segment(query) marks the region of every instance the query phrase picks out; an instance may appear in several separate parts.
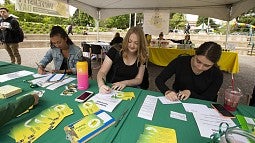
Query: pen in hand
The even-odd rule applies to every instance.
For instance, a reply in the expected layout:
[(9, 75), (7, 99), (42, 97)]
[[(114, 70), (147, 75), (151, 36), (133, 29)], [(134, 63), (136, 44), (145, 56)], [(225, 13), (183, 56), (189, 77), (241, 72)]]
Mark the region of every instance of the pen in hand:
[(43, 68), (42, 69), (42, 65), (41, 67), (37, 62), (35, 62), (38, 68), (43, 71), (45, 72), (49, 72)]
[(119, 123), (124, 117), (125, 115), (128, 111), (128, 109), (126, 109), (119, 118), (116, 122), (115, 125), (115, 127), (117, 127)]
[(105, 79), (103, 77), (102, 80), (104, 84), (104, 86), (105, 84), (107, 88), (104, 88), (104, 90), (105, 90), (109, 93), (111, 90), (112, 89), (108, 87)]

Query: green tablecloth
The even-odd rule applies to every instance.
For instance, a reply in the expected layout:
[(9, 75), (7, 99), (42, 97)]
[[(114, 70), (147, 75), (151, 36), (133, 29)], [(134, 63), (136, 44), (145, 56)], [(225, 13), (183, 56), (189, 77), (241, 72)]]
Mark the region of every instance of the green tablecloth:
[[(34, 90), (45, 90), (44, 96), (40, 100), (38, 106), (32, 109), (29, 113), (25, 114), (18, 118), (14, 119), (8, 123), (4, 126), (0, 128), (0, 141), (5, 143), (14, 142), (12, 138), (8, 136), (8, 134), (12, 126), (16, 124), (27, 120), (35, 116), (45, 109), (53, 105), (57, 104), (68, 103), (69, 107), (73, 109), (74, 114), (67, 117), (53, 130), (48, 131), (39, 138), (36, 142), (40, 143), (59, 142), (64, 143), (62, 142), (67, 142), (65, 133), (63, 127), (83, 117), (82, 113), (78, 107), (78, 102), (74, 101), (75, 98), (85, 91), (79, 91), (72, 96), (61, 96), (60, 93), (64, 90), (64, 86), (58, 88), (52, 91), (45, 88), (30, 88), (28, 83), (23, 82), (23, 80), (29, 80), (33, 79), (32, 75), (24, 77), (12, 80), (0, 84), (2, 86), (8, 84), (16, 86), (21, 87), (23, 91), (19, 94), (7, 99), (0, 100), (0, 105), (11, 100), (15, 100), (19, 96), (27, 93)], [(133, 91), (136, 97), (132, 100), (122, 101), (115, 109), (112, 113), (108, 113), (111, 115), (117, 120), (126, 109), (131, 109), (135, 103), (138, 96), (142, 90), (134, 88), (126, 88), (125, 91)], [(98, 135), (93, 138), (90, 142), (100, 143), (107, 142), (111, 142), (121, 127), (123, 120), (116, 127), (112, 126)], [(0, 69), (0, 74), (5, 74), (9, 72), (13, 72), (21, 70), (27, 70), (31, 71), (36, 72), (36, 69), (31, 68), (13, 64), (11, 64)], [(95, 92), (93, 93), (98, 93), (98, 89), (96, 81), (90, 79), (90, 86), (88, 90)], [(73, 81), (72, 83), (77, 83), (77, 81)]]
[[(128, 87), (123, 91), (133, 91), (136, 97), (130, 101), (122, 101), (115, 109), (112, 113), (108, 113), (116, 119), (118, 119), (125, 110), (128, 109), (130, 110), (117, 126), (118, 127), (112, 126), (89, 141), (91, 143), (108, 143), (112, 142), (117, 143), (134, 143), (138, 140), (139, 136), (143, 132), (145, 124), (149, 124), (159, 126), (176, 129), (178, 143), (185, 143), (189, 142), (193, 143), (208, 142), (208, 138), (201, 137), (196, 123), (192, 114), (193, 113), (186, 112), (181, 104), (164, 105), (159, 101), (158, 101), (152, 121), (147, 120), (137, 117), (139, 111), (146, 96), (146, 95), (163, 96), (162, 93)], [(53, 130), (50, 130), (41, 136), (36, 142), (40, 143), (57, 142), (70, 142), (65, 139), (66, 137), (63, 128), (67, 125), (83, 117), (81, 112), (78, 107), (78, 103), (73, 100), (84, 91), (79, 91), (72, 96), (60, 96), (60, 93), (64, 90), (64, 86), (60, 87), (53, 91), (42, 88), (30, 88), (28, 84), (22, 81), (25, 80), (29, 80), (33, 79), (32, 75), (12, 80), (0, 84), (0, 86), (8, 84), (23, 88), (23, 92), (8, 99), (0, 100), (0, 104), (13, 100), (17, 97), (33, 90), (45, 90), (45, 94), (40, 100), (38, 106), (33, 109), (28, 113), (11, 121), (4, 126), (0, 128), (0, 142), (8, 143), (14, 141), (8, 134), (13, 125), (27, 120), (35, 116), (45, 109), (53, 105), (58, 104), (67, 103), (73, 110), (74, 114), (67, 117)], [(36, 72), (36, 69), (28, 67), (0, 62), (0, 75), (21, 70), (26, 70)], [(246, 116), (255, 118), (255, 108), (243, 105), (239, 105), (235, 114), (241, 114)], [(187, 116), (187, 122), (171, 118), (170, 117), (170, 111), (174, 111), (186, 114)], [(210, 102), (190, 98), (183, 102), (204, 104), (210, 106)], [(96, 81), (90, 79), (90, 86), (88, 90), (98, 93)], [(78, 81), (74, 81), (71, 83), (75, 83)], [(233, 120), (237, 123), (236, 119)]]
[[(121, 129), (118, 134), (115, 138), (114, 143), (134, 143), (138, 140), (139, 136), (143, 133), (145, 124), (149, 124), (164, 127), (171, 128), (176, 130), (177, 139), (178, 143), (206, 143), (211, 140), (208, 138), (201, 137), (200, 133), (195, 120), (192, 113), (186, 112), (182, 104), (172, 104), (164, 105), (158, 100), (157, 104), (152, 121), (144, 119), (138, 117), (138, 113), (143, 103), (145, 98), (147, 95), (158, 96), (163, 96), (163, 94), (156, 92), (145, 90), (143, 90), (139, 96), (137, 101), (129, 115), (126, 119), (124, 124), (123, 124)], [(255, 118), (255, 108), (243, 105), (239, 105), (237, 111), (233, 114), (240, 114)], [(170, 117), (170, 111), (173, 111), (181, 113), (186, 114), (187, 118), (187, 121), (183, 121), (176, 119)], [(206, 105), (210, 107), (211, 102), (191, 98), (187, 100), (182, 102), (202, 104)], [(234, 122), (238, 125), (237, 119), (234, 119)]]

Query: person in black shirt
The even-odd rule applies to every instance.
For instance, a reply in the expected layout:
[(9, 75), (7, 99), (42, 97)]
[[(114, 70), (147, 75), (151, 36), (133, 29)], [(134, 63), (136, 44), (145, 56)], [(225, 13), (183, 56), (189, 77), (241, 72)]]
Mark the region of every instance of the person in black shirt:
[(6, 8), (2, 7), (1, 9), (0, 7), (0, 14), (2, 19), (0, 21), (0, 40), (3, 44), (4, 49), (5, 48), (9, 55), (11, 59), (11, 63), (15, 63), (15, 60), (17, 64), (21, 64), (21, 58), (18, 48), (19, 50), (19, 40), (17, 34), (18, 33), (20, 28), (19, 23), (15, 18), (9, 15), (9, 10)]
[(172, 42), (182, 44), (192, 44), (191, 40), (190, 39), (190, 35), (185, 35), (185, 38), (181, 40), (178, 40), (170, 39)]
[(165, 40), (164, 37), (164, 35), (162, 31), (159, 35), (160, 36), (156, 39), (159, 40)]
[(106, 85), (105, 81), (109, 83), (112, 83), (112, 89), (117, 90), (121, 90), (125, 88), (127, 86), (138, 86), (142, 83), (145, 70), (145, 65), (148, 59), (148, 55), (145, 38), (144, 33), (141, 27), (133, 27), (128, 30), (128, 31), (123, 41), (122, 47), (120, 51), (120, 52), (114, 48), (111, 48), (107, 53), (105, 57), (105, 59), (97, 75), (97, 80), (100, 94), (101, 93), (108, 93), (112, 92), (110, 87)]
[[(212, 42), (205, 42), (197, 49), (194, 56), (180, 56), (170, 62), (156, 78), (155, 83), (158, 88), (168, 99), (172, 101), (179, 100), (185, 100), (189, 98), (189, 97), (194, 98), (216, 102), (217, 98), (217, 94), (223, 82), (223, 75), (219, 68), (218, 69), (217, 63), (219, 60), (222, 52), (222, 48), (219, 44)], [(171, 89), (164, 83), (172, 76), (175, 75), (175, 79)]]
[(124, 38), (120, 37), (120, 33), (117, 32), (114, 37), (110, 43), (110, 45), (121, 44), (123, 40), (123, 39)]

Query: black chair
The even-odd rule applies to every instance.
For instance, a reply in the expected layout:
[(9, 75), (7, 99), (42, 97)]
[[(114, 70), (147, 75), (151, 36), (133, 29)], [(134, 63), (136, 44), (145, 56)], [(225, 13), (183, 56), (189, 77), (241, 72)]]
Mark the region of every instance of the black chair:
[(90, 55), (91, 58), (91, 54), (95, 54), (96, 55), (96, 59), (98, 62), (99, 58), (99, 55), (101, 55), (100, 62), (100, 66), (102, 64), (103, 52), (102, 47), (99, 45), (91, 45), (91, 46), (90, 50), (91, 48)]
[(87, 57), (83, 57), (83, 60), (88, 62), (88, 74), (91, 79), (92, 77), (92, 72), (91, 59)]
[(90, 59), (91, 54), (90, 53), (91, 49), (90, 51), (91, 46), (85, 42), (82, 42), (81, 45), (83, 49), (83, 53), (84, 52), (88, 53)]

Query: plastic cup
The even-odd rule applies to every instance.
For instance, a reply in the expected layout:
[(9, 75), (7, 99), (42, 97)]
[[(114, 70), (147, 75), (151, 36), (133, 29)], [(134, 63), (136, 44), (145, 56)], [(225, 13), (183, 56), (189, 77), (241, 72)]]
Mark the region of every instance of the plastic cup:
[(242, 96), (241, 90), (238, 88), (237, 88), (233, 90), (233, 88), (229, 88), (225, 90), (224, 95), (224, 107), (229, 111), (235, 111), (238, 105), (238, 103), (240, 99)]

